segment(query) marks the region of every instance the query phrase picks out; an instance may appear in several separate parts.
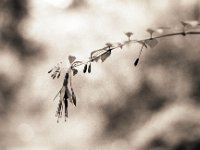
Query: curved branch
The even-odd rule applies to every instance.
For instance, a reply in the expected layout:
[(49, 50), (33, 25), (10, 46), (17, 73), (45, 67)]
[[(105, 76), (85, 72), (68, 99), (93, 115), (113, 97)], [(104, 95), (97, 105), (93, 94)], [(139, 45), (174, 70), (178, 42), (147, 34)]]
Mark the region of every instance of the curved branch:
[[(105, 45), (107, 46), (100, 49), (91, 52), (89, 59), (85, 61), (75, 61), (76, 57), (74, 56), (69, 56), (70, 67), (67, 69), (65, 78), (63, 84), (62, 88), (59, 90), (54, 99), (55, 100), (56, 99), (58, 95), (60, 95), (60, 99), (58, 105), (56, 114), (58, 118), (58, 119), (62, 117), (62, 111), (65, 110), (65, 118), (68, 117), (68, 101), (72, 103), (76, 106), (76, 97), (72, 87), (72, 83), (71, 79), (72, 75), (74, 75), (78, 73), (78, 69), (74, 69), (79, 66), (85, 65), (84, 68), (83, 72), (86, 73), (88, 67), (88, 73), (92, 72), (91, 71), (91, 62), (96, 61), (98, 61), (101, 57), (102, 62), (103, 62), (110, 56), (111, 52), (112, 51), (119, 48), (122, 49), (122, 47), (132, 43), (137, 43), (142, 45), (138, 57), (135, 62), (134, 64), (136, 67), (138, 63), (144, 47), (147, 48), (147, 45), (152, 48), (153, 47), (158, 43), (156, 39), (159, 39), (167, 37), (177, 36), (196, 35), (200, 35), (200, 32), (194, 31), (185, 31), (185, 29), (181, 32), (170, 33), (152, 37), (153, 30), (148, 29), (149, 34), (150, 32), (150, 38), (143, 39), (139, 40), (131, 40), (130, 38), (133, 32), (129, 32), (125, 33), (127, 35), (128, 39), (128, 40), (122, 43), (118, 43), (118, 45), (117, 46), (113, 46), (110, 42)], [(61, 63), (59, 63), (48, 72), (49, 73), (53, 72), (54, 73), (50, 76), (54, 79), (55, 77), (59, 78), (60, 77), (60, 73), (62, 69), (60, 66)], [(89, 63), (89, 67), (87, 66)]]
[[(107, 50), (104, 52), (99, 56), (97, 57), (99, 57), (107, 53), (107, 51), (112, 51), (118, 48), (120, 48), (129, 44), (132, 42), (138, 43), (143, 42), (148, 40), (159, 39), (167, 37), (178, 36), (194, 35), (199, 35), (200, 33), (200, 32), (191, 31), (189, 32), (179, 32), (166, 34), (158, 36), (147, 38), (140, 40), (130, 40), (130, 37), (129, 40), (124, 42), (123, 44), (113, 47), (112, 48)], [(92, 62), (93, 62), (95, 58), (89, 58), (88, 60), (83, 63), (81, 63), (77, 65), (73, 66), (74, 63), (73, 62), (71, 66), (76, 67), (87, 64), (87, 63)], [(98, 49), (101, 50), (103, 49)]]

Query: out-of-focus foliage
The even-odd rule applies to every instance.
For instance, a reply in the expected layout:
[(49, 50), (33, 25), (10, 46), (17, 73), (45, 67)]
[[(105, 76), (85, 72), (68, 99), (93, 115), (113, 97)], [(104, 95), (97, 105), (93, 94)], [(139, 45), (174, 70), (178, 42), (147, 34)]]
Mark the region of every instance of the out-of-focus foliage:
[[(34, 62), (34, 60), (38, 58), (38, 55), (42, 56), (42, 53), (40, 51), (39, 46), (32, 41), (26, 38), (23, 34), (23, 19), (28, 16), (28, 4), (26, 0), (2, 0), (0, 3), (0, 44), (1, 52), (0, 50), (1, 60), (1, 67), (0, 78), (1, 82), (0, 86), (1, 96), (1, 116), (3, 117), (6, 115), (3, 113), (8, 113), (12, 103), (15, 103), (17, 93), (23, 85), (23, 81), (26, 77), (27, 64)], [(9, 62), (11, 56), (11, 62)], [(5, 60), (3, 59), (5, 56)], [(9, 64), (7, 68), (7, 64)]]
[[(38, 59), (44, 57), (40, 47), (37, 43), (32, 40), (27, 38), (24, 34), (23, 27), (24, 19), (29, 16), (28, 10), (29, 8), (27, 0), (2, 0), (0, 3), (0, 64), (0, 117), (1, 127), (0, 134), (1, 140), (0, 145), (1, 149), (8, 149), (8, 145), (12, 145), (18, 143), (13, 139), (18, 139), (13, 131), (12, 133), (12, 129), (17, 127), (12, 123), (12, 118), (15, 117), (15, 113), (16, 109), (25, 110), (25, 107), (19, 108), (20, 104), (20, 99), (18, 98), (19, 94), (24, 87), (24, 84), (28, 84), (27, 82), (30, 78), (28, 75), (29, 69), (29, 65), (34, 64)], [(42, 112), (40, 107), (36, 107), (33, 103), (32, 109), (36, 109), (34, 110), (42, 113)], [(27, 96), (27, 103), (30, 100)], [(28, 93), (32, 91), (24, 91)], [(26, 97), (23, 98), (26, 99)], [(26, 113), (26, 111), (23, 112)]]
[(137, 58), (141, 45), (134, 45), (112, 53), (112, 56), (100, 65), (96, 63), (92, 64), (92, 71), (89, 70), (91, 64), (87, 64), (87, 70), (90, 74), (81, 74), (83, 68), (77, 68), (80, 73), (74, 76), (73, 89), (76, 94), (78, 102), (76, 108), (69, 107), (70, 116), (66, 123), (62, 120), (58, 125), (54, 116), (57, 103), (51, 101), (59, 89), (65, 74), (60, 74), (59, 81), (51, 80), (46, 72), (54, 64), (63, 61), (64, 65), (69, 66), (67, 58), (69, 54), (75, 55), (78, 60), (87, 57), (93, 49), (98, 48), (108, 41), (123, 41), (122, 32), (131, 31), (135, 34), (130, 38), (137, 37), (142, 40), (150, 35), (144, 30), (150, 27), (172, 27), (176, 31), (181, 25), (180, 20), (199, 20), (199, 0), (183, 1), (147, 1), (115, 0), (107, 1), (102, 0), (66, 1), (60, 1), (46, 0), (42, 1), (12, 0), (1, 0), (0, 5), (0, 36), (1, 40), (0, 63), (0, 110), (1, 114), (0, 137), (0, 148), (6, 150), (21, 149), (19, 150), (34, 149), (50, 150), (57, 149), (106, 149), (134, 149), (138, 150), (165, 149), (189, 149), (194, 150), (199, 149), (200, 131), (199, 91), (200, 87), (199, 68), (200, 63), (198, 46), (199, 40), (198, 36), (173, 37), (160, 40), (158, 46), (145, 50), (136, 69), (133, 64), (133, 59)]

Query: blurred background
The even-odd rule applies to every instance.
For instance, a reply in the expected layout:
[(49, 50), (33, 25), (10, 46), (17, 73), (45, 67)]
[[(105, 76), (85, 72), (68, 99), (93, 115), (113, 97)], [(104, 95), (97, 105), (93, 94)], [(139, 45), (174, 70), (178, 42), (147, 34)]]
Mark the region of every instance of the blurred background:
[(127, 39), (124, 33), (130, 31), (134, 33), (133, 38), (140, 39), (150, 36), (145, 30), (150, 27), (155, 28), (162, 26), (173, 27), (166, 32), (182, 31), (181, 20), (200, 20), (200, 0), (194, 0), (119, 0), (12, 0), (0, 0), (0, 150), (77, 150), (81, 149), (90, 150), (119, 150), (123, 149), (148, 150), (200, 150), (200, 73), (199, 36), (172, 37), (159, 40), (159, 44), (154, 49), (145, 49), (138, 67), (134, 67), (134, 62), (138, 55), (141, 45), (134, 44), (121, 50), (117, 50), (103, 63), (92, 63), (92, 74), (82, 74), (82, 67), (79, 68), (79, 74), (73, 78), (73, 86), (78, 102), (77, 107), (69, 105), (69, 117), (66, 123), (62, 117), (58, 124), (55, 116), (58, 100), (52, 100), (63, 84), (64, 72), (59, 80), (52, 80), (47, 72), (61, 60), (68, 66), (68, 55), (74, 55), (79, 60), (86, 60), (89, 56), (91, 51), (101, 48), (108, 42), (119, 42)]

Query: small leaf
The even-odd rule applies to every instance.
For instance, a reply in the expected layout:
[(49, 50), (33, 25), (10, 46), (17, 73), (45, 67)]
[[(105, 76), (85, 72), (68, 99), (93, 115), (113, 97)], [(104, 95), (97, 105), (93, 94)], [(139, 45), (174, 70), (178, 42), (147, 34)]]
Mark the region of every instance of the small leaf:
[(61, 74), (61, 72), (59, 72), (57, 76), (57, 78), (59, 78)]
[(78, 73), (78, 70), (74, 68), (72, 69), (73, 73), (73, 77), (74, 76)]
[(146, 31), (152, 35), (155, 31), (154, 29), (148, 28)]
[(113, 47), (113, 44), (111, 43), (106, 43), (105, 45), (110, 48), (111, 47)]
[(194, 20), (190, 21), (181, 21), (181, 23), (183, 26), (187, 26), (189, 27), (196, 28), (199, 24), (200, 26), (200, 23), (198, 21)]
[(181, 24), (184, 26), (188, 25), (185, 21), (181, 21)]
[(130, 40), (130, 37), (134, 34), (131, 32), (126, 32), (125, 34)]
[(88, 69), (88, 73), (91, 73), (91, 64), (90, 62)]
[(155, 31), (156, 30), (154, 30), (150, 28), (149, 27), (146, 31), (150, 34), (150, 38), (152, 38), (152, 36)]
[(170, 29), (170, 27), (158, 27), (155, 31), (160, 34), (161, 34), (165, 31)]
[(71, 65), (75, 60), (77, 58), (75, 56), (71, 56), (71, 54), (68, 58), (68, 59)]
[(121, 43), (117, 43), (118, 47), (120, 47), (122, 49), (123, 48), (123, 44)]
[(157, 31), (156, 32), (160, 34), (161, 34), (165, 31), (164, 30), (159, 28), (155, 30)]
[(156, 46), (158, 44), (158, 40), (156, 39), (147, 39), (149, 40), (145, 40), (145, 42), (148, 46), (152, 48)]
[(136, 67), (139, 61), (139, 58), (137, 58), (134, 63), (134, 64)]
[(99, 60), (101, 56), (98, 56), (92, 59), (96, 62), (98, 62), (98, 60)]
[(87, 69), (87, 64), (85, 64), (83, 71), (83, 73), (86, 73)]
[(106, 52), (102, 55), (101, 54), (101, 59), (103, 63), (111, 54), (111, 50), (109, 50)]
[[(90, 56), (90, 60), (91, 59), (97, 62), (100, 58), (101, 54), (106, 51), (107, 48), (108, 50), (108, 46), (102, 48), (91, 52)], [(110, 49), (110, 48), (109, 47), (109, 49)]]
[(97, 54), (95, 55), (100, 54), (98, 53), (102, 50), (94, 50), (96, 51), (92, 51), (90, 55), (91, 57), (92, 59), (95, 54)]
[(47, 72), (50, 73), (54, 70), (52, 69)]
[(170, 27), (166, 26), (161, 26), (156, 29), (159, 29), (167, 30), (172, 29)]

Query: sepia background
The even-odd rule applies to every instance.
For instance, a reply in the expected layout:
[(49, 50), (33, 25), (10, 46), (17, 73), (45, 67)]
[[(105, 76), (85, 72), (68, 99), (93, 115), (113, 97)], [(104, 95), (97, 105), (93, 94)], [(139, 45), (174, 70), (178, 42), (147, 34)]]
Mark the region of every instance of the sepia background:
[(86, 0), (0, 0), (0, 149), (5, 150), (96, 150), (119, 150), (123, 149), (130, 150), (195, 150), (200, 149), (200, 73), (199, 36), (177, 36), (161, 39), (156, 47), (152, 49), (145, 49), (138, 66), (134, 68), (134, 62), (138, 55), (141, 45), (134, 44), (121, 50), (117, 50), (103, 63), (92, 63), (92, 74), (82, 74), (83, 67), (79, 67), (79, 74), (73, 78), (73, 87), (77, 97), (77, 107), (69, 105), (69, 117), (65, 123), (63, 117), (58, 124), (55, 116), (58, 100), (52, 100), (63, 84), (64, 72), (60, 79), (52, 80), (47, 72), (55, 65), (62, 61), (68, 67), (68, 55), (74, 55), (79, 60), (86, 60), (89, 56), (91, 51), (103, 47), (105, 43), (123, 41), (127, 39), (124, 33), (130, 31), (134, 33), (133, 39), (141, 39), (149, 37), (146, 28), (156, 28), (161, 26), (172, 27), (166, 32), (175, 32), (182, 31), (181, 20), (200, 20), (200, 0)]

